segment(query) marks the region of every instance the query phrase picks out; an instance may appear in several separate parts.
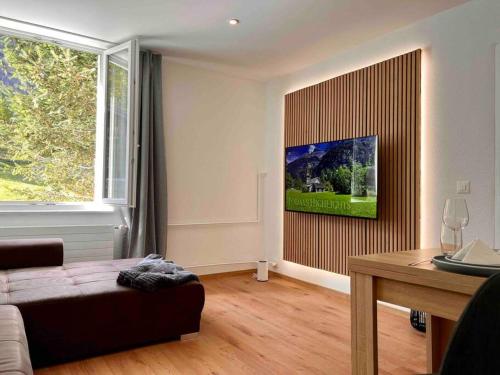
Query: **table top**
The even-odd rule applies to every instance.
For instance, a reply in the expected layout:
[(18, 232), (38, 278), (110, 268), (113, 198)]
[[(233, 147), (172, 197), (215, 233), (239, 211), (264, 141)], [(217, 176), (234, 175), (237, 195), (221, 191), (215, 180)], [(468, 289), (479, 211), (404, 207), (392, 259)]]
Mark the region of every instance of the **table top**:
[(437, 269), (430, 261), (434, 256), (442, 254), (440, 249), (419, 249), (414, 250), (389, 253), (373, 254), (359, 256), (349, 257), (348, 263), (350, 272), (356, 272), (420, 285), (472, 295), (487, 278), (482, 277), (472, 276), (448, 272)]

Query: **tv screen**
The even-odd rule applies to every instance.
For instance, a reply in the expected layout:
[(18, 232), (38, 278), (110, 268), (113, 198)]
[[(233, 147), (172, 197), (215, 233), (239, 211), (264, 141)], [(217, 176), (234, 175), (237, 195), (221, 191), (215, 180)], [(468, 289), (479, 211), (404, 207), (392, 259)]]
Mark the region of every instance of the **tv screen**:
[(285, 210), (294, 211), (365, 218), (377, 219), (377, 135), (357, 138), (289, 147), (285, 151)]

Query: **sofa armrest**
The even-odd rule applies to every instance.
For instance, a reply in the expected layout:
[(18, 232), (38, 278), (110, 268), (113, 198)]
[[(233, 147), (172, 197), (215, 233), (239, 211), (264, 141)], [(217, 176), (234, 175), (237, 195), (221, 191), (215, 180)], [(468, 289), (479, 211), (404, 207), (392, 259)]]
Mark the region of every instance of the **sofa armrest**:
[(35, 267), (58, 266), (63, 265), (63, 239), (50, 238), (48, 239), (29, 239), (7, 240), (0, 240), (0, 269), (9, 269)]

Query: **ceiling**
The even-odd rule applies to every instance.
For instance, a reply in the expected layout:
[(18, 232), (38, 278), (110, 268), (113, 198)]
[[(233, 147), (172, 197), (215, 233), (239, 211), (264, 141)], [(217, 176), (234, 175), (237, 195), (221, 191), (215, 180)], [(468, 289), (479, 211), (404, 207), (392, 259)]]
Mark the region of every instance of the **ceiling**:
[[(170, 56), (240, 69), (250, 76), (263, 79), (288, 73), (325, 59), (335, 53), (467, 1), (463, 0), (139, 0), (9, 0), (3, 0), (0, 9), (0, 16), (43, 25), (114, 42), (119, 42), (134, 37), (140, 37), (141, 44)], [(242, 20), (239, 26), (229, 26), (227, 20), (234, 17)]]

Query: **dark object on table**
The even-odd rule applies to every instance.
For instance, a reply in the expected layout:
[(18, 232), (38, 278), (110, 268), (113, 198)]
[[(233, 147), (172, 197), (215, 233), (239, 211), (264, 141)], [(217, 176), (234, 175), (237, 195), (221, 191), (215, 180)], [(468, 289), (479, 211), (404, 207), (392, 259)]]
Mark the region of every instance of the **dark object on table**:
[(456, 325), (455, 331), (448, 346), (439, 374), (444, 375), (491, 375), (500, 373), (500, 358), (498, 354), (500, 349), (500, 318), (500, 274), (496, 274), (490, 277), (477, 291), (465, 309)]
[(410, 322), (412, 326), (412, 327), (421, 332), (426, 332), (426, 313), (421, 311), (411, 310), (410, 313)]
[(156, 254), (151, 254), (129, 269), (120, 271), (117, 280), (118, 284), (148, 292), (152, 292), (162, 288), (170, 287), (184, 284), (191, 281), (199, 281), (198, 277), (191, 272), (185, 270), (180, 266), (172, 262), (166, 261), (160, 256)]
[[(141, 259), (96, 261), (62, 264), (63, 252), (61, 240), (44, 241), (43, 250), (36, 247), (37, 240), (32, 240), (25, 262), (27, 268), (0, 270), (0, 305), (14, 305), (18, 307), (22, 315), (30, 348), (31, 360), (34, 367), (40, 367), (162, 341), (178, 339), (183, 335), (198, 332), (204, 301), (204, 288), (199, 282), (193, 281), (185, 284), (148, 293), (118, 285), (116, 281), (119, 272), (136, 265)], [(11, 253), (24, 254), (23, 247), (18, 248), (10, 243), (7, 250), (2, 247), (4, 243), (0, 241), (0, 264), (19, 256)], [(52, 264), (48, 265), (46, 261), (32, 259), (33, 254), (42, 259), (46, 250), (51, 253)], [(16, 258), (17, 267), (25, 267), (19, 263), (22, 259)], [(20, 246), (28, 246), (24, 241)]]
[(437, 268), (445, 271), (476, 276), (487, 277), (495, 274), (500, 272), (500, 266), (490, 265), (482, 265), (467, 263), (452, 259), (443, 255), (438, 255), (440, 256), (435, 256), (432, 260), (432, 262)]

